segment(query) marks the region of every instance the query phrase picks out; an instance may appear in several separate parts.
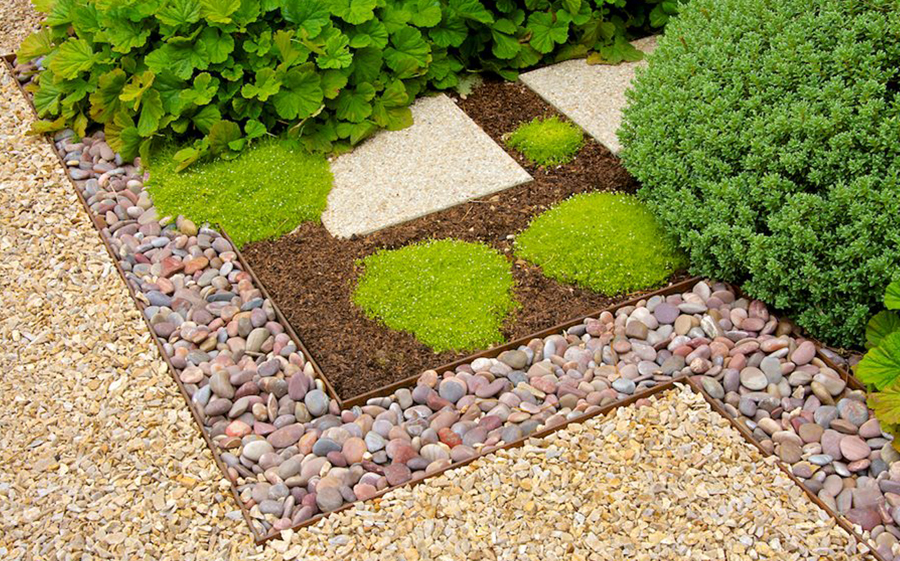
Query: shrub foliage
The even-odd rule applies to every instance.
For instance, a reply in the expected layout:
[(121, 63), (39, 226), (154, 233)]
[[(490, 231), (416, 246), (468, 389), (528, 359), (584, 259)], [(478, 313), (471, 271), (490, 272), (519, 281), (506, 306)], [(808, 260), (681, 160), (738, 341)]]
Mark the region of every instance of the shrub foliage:
[(895, 0), (845, 2), (838, 0), (692, 0), (670, 24), (647, 69), (636, 80), (620, 133), (626, 167), (643, 183), (641, 194), (689, 254), (696, 273), (739, 282), (749, 294), (788, 312), (813, 334), (834, 344), (861, 344), (867, 319), (900, 264), (900, 35), (900, 14)]
[(186, 165), (209, 152), (227, 157), (253, 139), (286, 128), (303, 139), (309, 147), (328, 151), (356, 143), (379, 128), (398, 129), (411, 123), (408, 105), (427, 85), (441, 89), (455, 86), (463, 70), (488, 70), (512, 78), (517, 70), (545, 61), (583, 55), (595, 49), (598, 61), (615, 62), (635, 55), (625, 39), (627, 29), (662, 25), (677, 8), (677, 0), (172, 0), (34, 0), (47, 15), (44, 27), (25, 41), (17, 54), (22, 61), (46, 56), (34, 100), (43, 121), (39, 130), (50, 131), (70, 126), (81, 135), (91, 120), (104, 125), (109, 143), (126, 157), (148, 153), (163, 134), (202, 139), (176, 155)]

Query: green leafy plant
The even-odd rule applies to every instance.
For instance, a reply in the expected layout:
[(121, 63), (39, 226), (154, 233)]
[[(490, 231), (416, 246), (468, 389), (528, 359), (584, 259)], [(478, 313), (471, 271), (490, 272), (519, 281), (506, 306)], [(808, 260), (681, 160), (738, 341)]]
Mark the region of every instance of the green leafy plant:
[[(884, 300), (886, 309), (873, 316), (867, 325), (866, 334), (868, 351), (856, 367), (856, 374), (860, 381), (867, 384), (875, 390), (869, 393), (868, 402), (883, 428), (896, 436), (900, 436), (900, 316), (897, 312), (900, 308), (900, 281), (894, 281), (887, 288)], [(900, 439), (895, 439), (894, 444), (896, 449), (900, 443)]]
[(183, 215), (197, 223), (208, 222), (222, 225), (238, 246), (258, 240), (279, 236), (292, 230), (302, 222), (318, 220), (325, 207), (333, 179), (326, 158), (292, 146), (291, 142), (275, 139), (266, 139), (249, 148), (232, 160), (216, 159), (198, 164), (181, 173), (176, 172), (177, 163), (167, 155), (175, 151), (167, 147), (165, 157), (158, 158), (151, 166), (148, 187), (160, 217)]
[(543, 166), (561, 165), (570, 162), (583, 144), (583, 134), (580, 128), (570, 122), (561, 120), (557, 115), (546, 119), (537, 118), (521, 125), (509, 136), (506, 142), (508, 146), (523, 153), (531, 162)]
[(900, 146), (898, 69), (900, 65), (900, 14), (895, 1), (845, 2), (834, 0), (801, 0), (783, 3), (764, 0), (693, 0), (671, 21), (648, 65), (633, 84), (619, 134), (625, 166), (644, 185), (639, 193), (690, 256), (694, 273), (739, 283), (746, 292), (785, 311), (817, 338), (842, 346), (861, 345), (866, 323), (879, 303), (880, 291), (900, 265)]
[(355, 303), (370, 317), (381, 321), (389, 328), (410, 333), (437, 352), (450, 350), (473, 351), (503, 341), (502, 327), (505, 319), (517, 306), (512, 296), (513, 282), (508, 259), (486, 245), (449, 239), (414, 244), (395, 250), (381, 250), (363, 259), (359, 264), (363, 270), (353, 297)]
[(535, 218), (526, 230), (516, 237), (515, 252), (518, 257), (539, 265), (547, 276), (568, 283), (573, 283), (604, 294), (612, 295), (657, 286), (666, 280), (673, 272), (688, 265), (683, 255), (660, 227), (651, 212), (634, 196), (614, 193), (597, 192), (574, 196)]
[(465, 71), (489, 71), (514, 79), (518, 70), (544, 62), (585, 55), (596, 49), (625, 49), (623, 57), (640, 56), (622, 46), (629, 31), (659, 26), (678, 5), (674, 0), (539, 0), (490, 2), (479, 0), (119, 0), (41, 0), (35, 5), (47, 14), (43, 27), (24, 41), (17, 54), (22, 61), (40, 58), (41, 69), (34, 91), (34, 104), (43, 120), (36, 125), (36, 133), (71, 127), (81, 136), (92, 122), (104, 126), (108, 143), (128, 160), (139, 152), (146, 157), (169, 137), (194, 142), (173, 155), (182, 168), (209, 154), (227, 159), (264, 134), (287, 130), (312, 150), (340, 151), (361, 141), (379, 128), (398, 129), (411, 124), (410, 102), (427, 87), (442, 89), (455, 87)]

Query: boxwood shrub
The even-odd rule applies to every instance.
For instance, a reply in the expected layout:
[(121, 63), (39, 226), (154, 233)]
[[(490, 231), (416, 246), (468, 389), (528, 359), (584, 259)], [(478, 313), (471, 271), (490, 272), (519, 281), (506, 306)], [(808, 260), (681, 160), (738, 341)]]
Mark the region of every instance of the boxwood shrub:
[(900, 271), (900, 14), (895, 0), (848, 2), (837, 0), (692, 0), (669, 25), (648, 67), (635, 81), (620, 133), (626, 167), (644, 184), (640, 193), (688, 252), (696, 273), (741, 282), (745, 291), (785, 311), (816, 336), (835, 344), (849, 345), (862, 343), (865, 325), (890, 280)]
[(663, 25), (680, 0), (220, 0), (36, 0), (37, 7), (48, 13), (43, 28), (25, 40), (17, 53), (22, 62), (44, 56), (34, 103), (43, 118), (37, 130), (51, 131), (70, 126), (81, 135), (91, 121), (103, 124), (109, 144), (126, 157), (149, 153), (162, 135), (201, 139), (175, 155), (185, 166), (206, 154), (229, 156), (254, 138), (285, 129), (301, 137), (311, 148), (329, 151), (355, 144), (379, 128), (398, 129), (411, 123), (408, 105), (426, 86), (441, 89), (456, 86), (461, 72), (487, 70), (512, 78), (519, 69), (554, 60), (593, 53), (594, 61), (613, 62), (632, 58), (636, 51), (626, 42), (626, 32)]

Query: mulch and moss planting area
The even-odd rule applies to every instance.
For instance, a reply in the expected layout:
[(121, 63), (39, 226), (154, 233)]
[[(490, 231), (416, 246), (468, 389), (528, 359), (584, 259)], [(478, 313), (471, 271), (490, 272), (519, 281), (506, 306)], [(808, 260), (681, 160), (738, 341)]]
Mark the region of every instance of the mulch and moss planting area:
[[(532, 219), (573, 195), (595, 191), (635, 192), (638, 185), (609, 151), (588, 136), (574, 160), (562, 166), (540, 166), (529, 161), (523, 153), (507, 147), (508, 152), (535, 180), (509, 189), (485, 199), (473, 201), (361, 237), (346, 239), (333, 238), (319, 223), (305, 223), (289, 235), (246, 245), (242, 252), (337, 391), (346, 399), (420, 373), (424, 369), (452, 362), (469, 355), (473, 349), (436, 351), (410, 332), (390, 329), (354, 303), (354, 292), (365, 269), (365, 259), (381, 250), (394, 250), (427, 240), (449, 238), (487, 245), (509, 258), (517, 307), (507, 316), (501, 327), (502, 339), (513, 340), (628, 298), (626, 294), (608, 295), (548, 278), (539, 267), (514, 257), (514, 237), (527, 228)], [(501, 146), (516, 128), (537, 118), (563, 117), (522, 84), (488, 79), (464, 99), (458, 98), (459, 106)], [(686, 276), (678, 272), (670, 280)]]

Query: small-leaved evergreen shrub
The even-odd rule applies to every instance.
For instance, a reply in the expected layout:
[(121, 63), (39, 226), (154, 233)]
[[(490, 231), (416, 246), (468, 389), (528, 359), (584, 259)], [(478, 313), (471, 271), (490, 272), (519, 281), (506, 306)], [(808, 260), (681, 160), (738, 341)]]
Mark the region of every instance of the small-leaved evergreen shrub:
[(815, 336), (837, 345), (861, 344), (866, 322), (887, 285), (900, 269), (900, 14), (896, 0), (849, 2), (838, 0), (693, 0), (673, 19), (645, 71), (640, 72), (630, 92), (620, 136), (625, 164), (643, 185), (640, 194), (689, 253), (695, 273), (741, 283), (744, 291), (785, 311)]
[(626, 33), (661, 26), (678, 8), (679, 0), (173, 0), (33, 0), (47, 16), (42, 29), (25, 40), (17, 54), (22, 62), (44, 56), (33, 103), (43, 120), (35, 130), (45, 132), (70, 127), (82, 135), (91, 121), (103, 124), (109, 144), (127, 159), (139, 153), (148, 155), (163, 135), (198, 141), (175, 154), (184, 167), (208, 153), (228, 157), (265, 133), (286, 130), (302, 138), (309, 148), (335, 152), (360, 141), (379, 128), (400, 129), (412, 123), (408, 105), (425, 87), (453, 88), (464, 71), (491, 71), (512, 79), (518, 70), (541, 63), (592, 53), (593, 61), (613, 63), (640, 55), (627, 43)]
[(327, 159), (321, 154), (313, 154), (294, 146), (296, 142), (277, 139), (263, 139), (245, 150), (233, 160), (212, 159), (198, 163), (181, 172), (177, 172), (177, 163), (169, 156), (175, 149), (167, 146), (159, 158), (155, 158), (150, 166), (148, 188), (159, 216), (185, 215), (197, 224), (205, 222), (221, 225), (239, 247), (251, 242), (280, 236), (294, 230), (301, 222), (318, 221), (325, 208), (333, 180)]
[(507, 145), (524, 154), (529, 161), (542, 166), (549, 166), (565, 164), (572, 160), (583, 144), (583, 133), (579, 127), (568, 121), (564, 121), (556, 116), (545, 119), (537, 118), (521, 125), (507, 138)]
[(487, 245), (451, 239), (443, 239), (417, 243), (393, 250), (381, 250), (361, 260), (359, 265), (363, 270), (353, 296), (354, 302), (364, 310), (367, 316), (382, 322), (391, 329), (408, 332), (435, 351), (472, 351), (488, 347), (503, 340), (502, 328), (507, 317), (517, 306), (512, 294), (514, 283), (508, 259)]
[(536, 217), (526, 229), (515, 238), (515, 255), (540, 266), (544, 274), (562, 282), (575, 284), (603, 294), (614, 295), (657, 286), (663, 283), (671, 274), (687, 265), (684, 256), (660, 227), (652, 213), (635, 196), (617, 193), (596, 192), (574, 196)]

